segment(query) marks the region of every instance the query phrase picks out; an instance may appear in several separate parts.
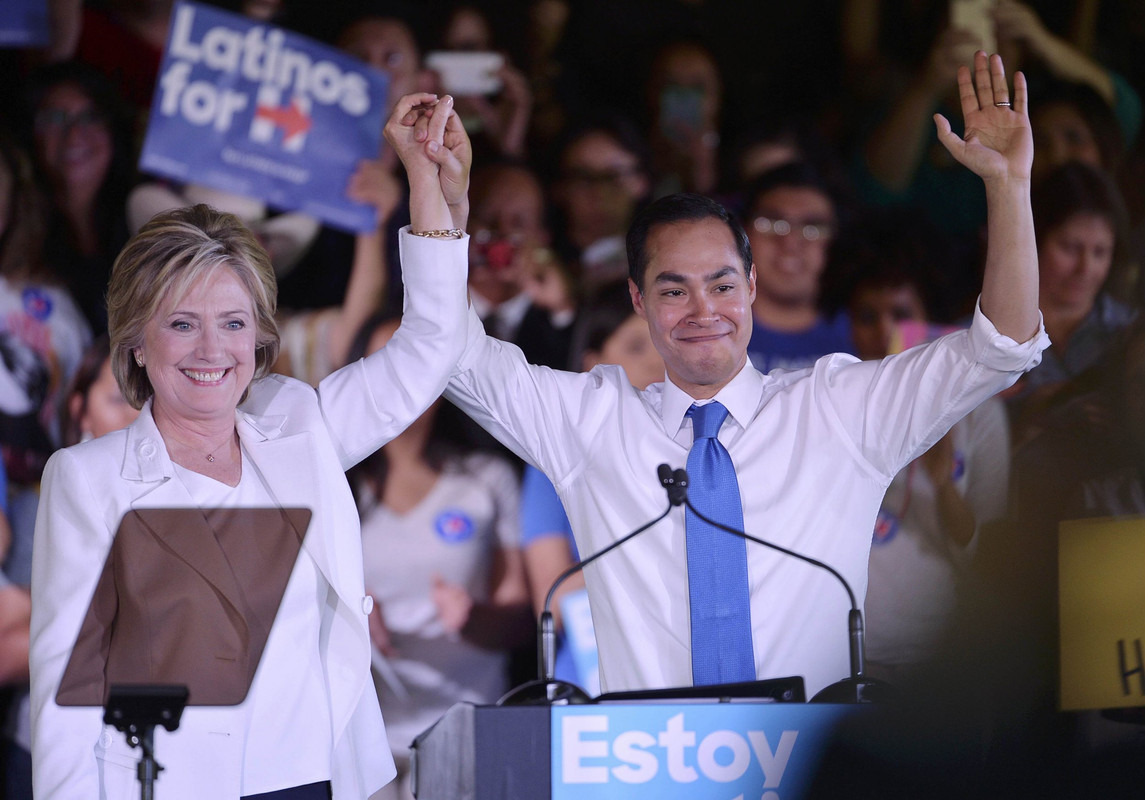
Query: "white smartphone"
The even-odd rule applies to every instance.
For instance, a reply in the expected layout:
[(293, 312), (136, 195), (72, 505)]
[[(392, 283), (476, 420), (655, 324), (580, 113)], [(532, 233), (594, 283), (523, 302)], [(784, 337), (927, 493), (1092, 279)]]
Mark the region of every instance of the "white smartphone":
[(504, 62), (503, 55), (494, 52), (434, 51), (427, 54), (425, 61), (426, 66), (438, 74), (445, 92), (459, 97), (496, 94), (501, 89), (502, 81), (495, 73), (500, 69)]

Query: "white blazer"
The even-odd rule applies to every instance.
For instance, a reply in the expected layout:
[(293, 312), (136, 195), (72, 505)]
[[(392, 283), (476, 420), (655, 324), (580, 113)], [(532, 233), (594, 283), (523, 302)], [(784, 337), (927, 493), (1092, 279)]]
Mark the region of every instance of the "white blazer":
[[(258, 469), (279, 506), (307, 506), (314, 513), (304, 547), (333, 590), (322, 617), (320, 643), (333, 726), (332, 787), (336, 800), (369, 797), (395, 775), (370, 671), (369, 608), (363, 585), (359, 518), (343, 472), (399, 433), (440, 394), (464, 344), (466, 240), (417, 247), (416, 266), (406, 278), (406, 311), (401, 328), (383, 351), (332, 374), (316, 390), (294, 379), (272, 376), (254, 383), (247, 401), (236, 411), (236, 428), (250, 461), (242, 467)], [(121, 732), (103, 725), (101, 708), (60, 707), (54, 700), (58, 685), (120, 519), (129, 509), (193, 506), (194, 502), (176, 475), (147, 404), (128, 429), (55, 453), (45, 470), (33, 553), (31, 679), (34, 793), (38, 800), (139, 797), (135, 768), (140, 753), (129, 749)], [(234, 707), (188, 707), (177, 732), (156, 731), (156, 758), (164, 767), (155, 786), (164, 800), (240, 797), (243, 758), (276, 758), (276, 753), (248, 753), (260, 743), (245, 741), (248, 703)], [(403, 265), (409, 258), (403, 233)], [(273, 671), (262, 674), (273, 687)]]

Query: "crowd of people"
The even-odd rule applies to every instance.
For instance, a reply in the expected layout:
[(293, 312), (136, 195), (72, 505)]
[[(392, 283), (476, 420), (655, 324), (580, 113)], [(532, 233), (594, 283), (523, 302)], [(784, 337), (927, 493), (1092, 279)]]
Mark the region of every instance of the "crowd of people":
[[(1134, 60), (1133, 31), (1145, 36), (1145, 12), (1125, 4), (996, 1), (989, 14), (992, 43), (950, 24), (945, 4), (844, 0), (792, 8), (685, 0), (382, 3), (357, 0), (318, 11), (303, 0), (216, 0), (209, 4), (317, 37), (388, 75), (391, 107), (404, 94), (449, 92), (426, 58), (433, 51), (496, 51), (504, 56), (493, 93), (454, 99), (473, 146), (467, 285), (470, 306), (490, 335), (519, 347), (530, 363), (577, 372), (620, 363), (637, 389), (664, 379), (664, 365), (629, 300), (625, 235), (637, 213), (670, 192), (694, 192), (720, 200), (745, 229), (757, 272), (748, 357), (759, 371), (807, 369), (834, 352), (875, 360), (972, 324), (985, 265), (987, 200), (981, 181), (943, 148), (936, 112), (959, 124), (955, 71), (985, 45), (1027, 76), (1034, 152), (1031, 186), (1041, 315), (1052, 345), (1016, 385), (978, 407), (891, 480), (872, 532), (866, 603), (870, 673), (914, 691), (973, 694), (955, 713), (963, 725), (960, 756), (942, 764), (1013, 782), (1010, 796), (1048, 796), (1098, 782), (1112, 797), (1141, 779), (1144, 730), (1137, 724), (1056, 712), (1057, 524), (1067, 518), (1145, 515), (1145, 403), (1138, 397), (1145, 294), (1145, 138), (1141, 134), (1145, 74)], [(5, 686), (4, 797), (31, 797), (28, 662), (32, 552), (41, 479), (53, 451), (121, 429), (139, 414), (117, 387), (108, 345), (108, 286), (116, 256), (153, 216), (202, 203), (236, 215), (266, 249), (277, 285), (281, 350), (264, 368), (314, 385), (395, 337), (405, 303), (398, 235), (414, 214), (403, 155), (392, 140), (356, 170), (346, 195), (377, 209), (377, 229), (353, 235), (251, 198), (143, 174), (136, 167), (173, 2), (51, 0), (52, 39), (45, 48), (3, 51), (0, 72), (7, 112), (0, 122), (0, 475), (0, 678)], [(348, 473), (359, 515), (376, 689), (400, 777), (388, 796), (407, 797), (409, 741), (455, 701), (494, 702), (516, 681), (533, 676), (532, 623), (553, 578), (577, 557), (569, 521), (546, 479), (443, 399), (407, 419), (410, 427)], [(586, 683), (568, 658), (562, 652), (561, 675)]]

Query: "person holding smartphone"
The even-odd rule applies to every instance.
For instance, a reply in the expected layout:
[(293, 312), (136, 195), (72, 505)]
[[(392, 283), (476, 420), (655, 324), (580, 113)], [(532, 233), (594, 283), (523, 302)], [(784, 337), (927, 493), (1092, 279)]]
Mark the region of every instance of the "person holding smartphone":
[(722, 97), (722, 81), (715, 59), (707, 49), (698, 43), (678, 41), (663, 48), (654, 61), (648, 89), (652, 127), (649, 131), (657, 196), (675, 191), (689, 191), (708, 193), (714, 190), (718, 179), (719, 119)]

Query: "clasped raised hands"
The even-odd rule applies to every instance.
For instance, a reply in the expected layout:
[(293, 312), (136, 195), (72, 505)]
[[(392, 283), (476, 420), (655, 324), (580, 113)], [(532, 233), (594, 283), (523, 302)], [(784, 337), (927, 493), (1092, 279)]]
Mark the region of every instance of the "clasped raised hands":
[(419, 93), (401, 97), (383, 131), (386, 140), (403, 162), (410, 184), (411, 227), (416, 231), (454, 228), (465, 229), (468, 213), (468, 193), (472, 154), (469, 138), (453, 108), (453, 99), (447, 95), (440, 98), (435, 94)]

